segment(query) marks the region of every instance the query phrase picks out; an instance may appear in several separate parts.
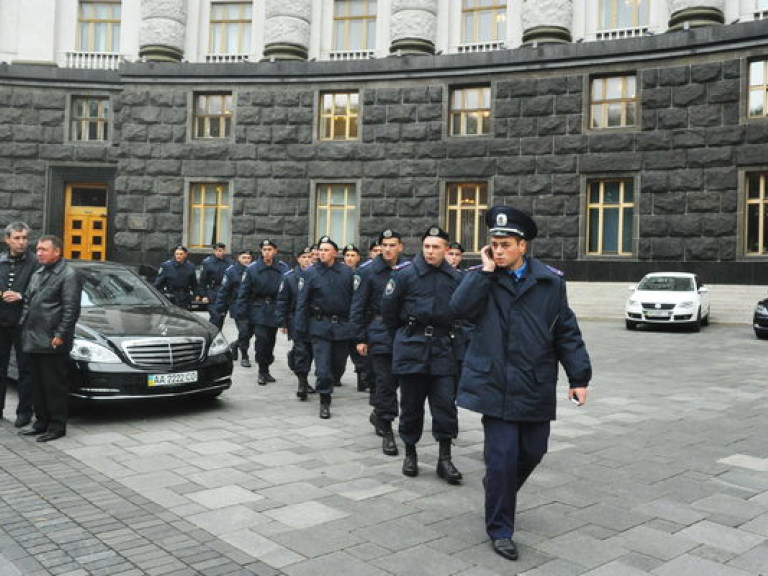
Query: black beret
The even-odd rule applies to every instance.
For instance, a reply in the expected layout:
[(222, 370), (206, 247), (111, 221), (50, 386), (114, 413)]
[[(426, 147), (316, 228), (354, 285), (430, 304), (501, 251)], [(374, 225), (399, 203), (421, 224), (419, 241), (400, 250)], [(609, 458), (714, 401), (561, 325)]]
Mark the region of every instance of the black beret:
[(312, 254), (313, 250), (313, 246), (307, 246), (302, 248), (297, 252), (297, 256), (300, 256), (306, 254)]
[(401, 239), (401, 234), (391, 229), (386, 229), (379, 235), (378, 242), (379, 246), (382, 243), (384, 239), (392, 238)]
[(337, 252), (338, 250), (338, 246), (329, 236), (325, 235), (319, 238), (317, 242), (318, 248), (321, 244), (325, 243), (330, 244)]
[(253, 257), (253, 252), (250, 250), (246, 250), (248, 249), (244, 250), (243, 250), (238, 253), (238, 256), (243, 255), (248, 255), (252, 257)]
[(182, 245), (176, 245), (173, 250), (174, 252), (178, 250), (180, 250), (186, 253), (188, 253), (188, 250), (186, 246)]
[(538, 229), (536, 224), (529, 214), (521, 210), (507, 206), (493, 206), (486, 214), (485, 219), (491, 236), (510, 236), (514, 235), (529, 241), (534, 239), (537, 235)]
[(212, 249), (226, 248), (226, 244), (222, 242), (217, 242), (212, 245)]
[(444, 239), (445, 241), (449, 241), (449, 234), (438, 226), (432, 226), (426, 230), (421, 239), (422, 241), (428, 237), (436, 237)]
[(346, 245), (345, 245), (343, 249), (342, 254), (346, 254), (346, 253), (351, 251), (360, 254), (360, 249), (359, 251), (358, 247), (351, 243)]
[(464, 252), (464, 248), (463, 247), (460, 243), (456, 242), (450, 242), (448, 248), (450, 249), (454, 249), (458, 250), (463, 253)]
[(277, 248), (277, 245), (270, 239), (265, 239), (260, 242), (260, 246), (261, 248), (270, 246), (276, 248)]

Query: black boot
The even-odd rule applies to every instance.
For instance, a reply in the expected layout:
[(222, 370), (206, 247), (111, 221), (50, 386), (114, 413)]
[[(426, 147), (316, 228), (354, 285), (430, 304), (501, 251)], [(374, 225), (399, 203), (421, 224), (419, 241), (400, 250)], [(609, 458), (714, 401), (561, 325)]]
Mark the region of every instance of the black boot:
[(392, 428), (392, 423), (389, 421), (381, 421), (381, 426), (383, 431), (382, 444), (382, 450), (385, 455), (394, 456), (398, 455), (398, 450)]
[(320, 397), (319, 418), (323, 419), (329, 419), (331, 416), (330, 410), (331, 398), (331, 394), (321, 394)]
[(376, 435), (382, 437), (384, 436), (384, 431), (381, 425), (380, 419), (378, 417), (374, 409), (369, 416), (369, 421), (373, 426), (375, 430)]
[(233, 362), (238, 360), (238, 354), (239, 350), (236, 344), (230, 346), (230, 350), (232, 355)]
[(298, 398), (302, 401), (306, 401), (307, 399), (309, 385), (307, 379), (307, 374), (297, 374), (298, 382), (298, 386), (296, 394)]
[(265, 386), (267, 382), (266, 376), (263, 372), (259, 372), (257, 380), (258, 385), (261, 386)]
[(363, 392), (369, 390), (370, 386), (368, 372), (361, 371), (356, 373), (357, 379), (357, 392)]
[(462, 479), (462, 475), (453, 464), (451, 458), (451, 439), (439, 440), (439, 458), (436, 471), (437, 475), (445, 480), (450, 484), (456, 485), (461, 483)]
[(402, 471), (403, 474), (410, 477), (414, 477), (418, 475), (418, 459), (415, 445), (406, 443), (405, 446), (406, 454), (403, 462)]
[(242, 367), (248, 368), (252, 367), (248, 357), (247, 353), (243, 352), (241, 356), (241, 360), (240, 363)]

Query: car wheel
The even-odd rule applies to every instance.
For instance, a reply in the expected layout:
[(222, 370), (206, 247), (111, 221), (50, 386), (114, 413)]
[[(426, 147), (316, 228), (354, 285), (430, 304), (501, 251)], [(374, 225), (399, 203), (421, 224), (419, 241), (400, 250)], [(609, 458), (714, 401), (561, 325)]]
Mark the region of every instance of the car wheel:
[(710, 320), (710, 316), (711, 312), (707, 312), (709, 313), (704, 317), (702, 318), (701, 323), (702, 326), (709, 326)]
[(691, 331), (695, 333), (700, 331), (702, 324), (701, 310), (699, 309), (696, 320), (695, 321), (691, 323), (690, 327)]
[(768, 339), (768, 332), (755, 330), (755, 334), (757, 338), (762, 339)]
[(638, 323), (634, 321), (630, 320), (625, 320), (626, 329), (629, 330), (636, 330)]

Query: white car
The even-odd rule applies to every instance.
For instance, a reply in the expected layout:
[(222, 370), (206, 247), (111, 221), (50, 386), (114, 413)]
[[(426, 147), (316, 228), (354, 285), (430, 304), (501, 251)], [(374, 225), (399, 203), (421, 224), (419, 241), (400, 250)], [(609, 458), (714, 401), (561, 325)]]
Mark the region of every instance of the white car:
[(655, 324), (659, 325), (682, 324), (689, 326), (695, 333), (701, 326), (709, 324), (710, 310), (710, 300), (708, 290), (695, 274), (678, 272), (657, 272), (646, 275), (638, 284), (628, 287), (632, 292), (625, 305), (625, 321), (627, 330), (633, 330), (640, 324)]

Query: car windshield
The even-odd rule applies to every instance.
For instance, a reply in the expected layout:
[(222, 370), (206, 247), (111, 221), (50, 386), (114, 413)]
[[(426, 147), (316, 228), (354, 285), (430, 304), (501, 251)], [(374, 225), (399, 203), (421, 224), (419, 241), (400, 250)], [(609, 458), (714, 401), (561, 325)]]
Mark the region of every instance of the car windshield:
[(637, 287), (638, 290), (651, 291), (675, 291), (680, 292), (693, 291), (693, 282), (691, 278), (670, 276), (655, 276), (644, 278)]
[(138, 277), (129, 271), (122, 269), (100, 269), (98, 270), (79, 270), (83, 285), (81, 296), (81, 306), (86, 307), (125, 306), (153, 306), (162, 305), (163, 301)]

